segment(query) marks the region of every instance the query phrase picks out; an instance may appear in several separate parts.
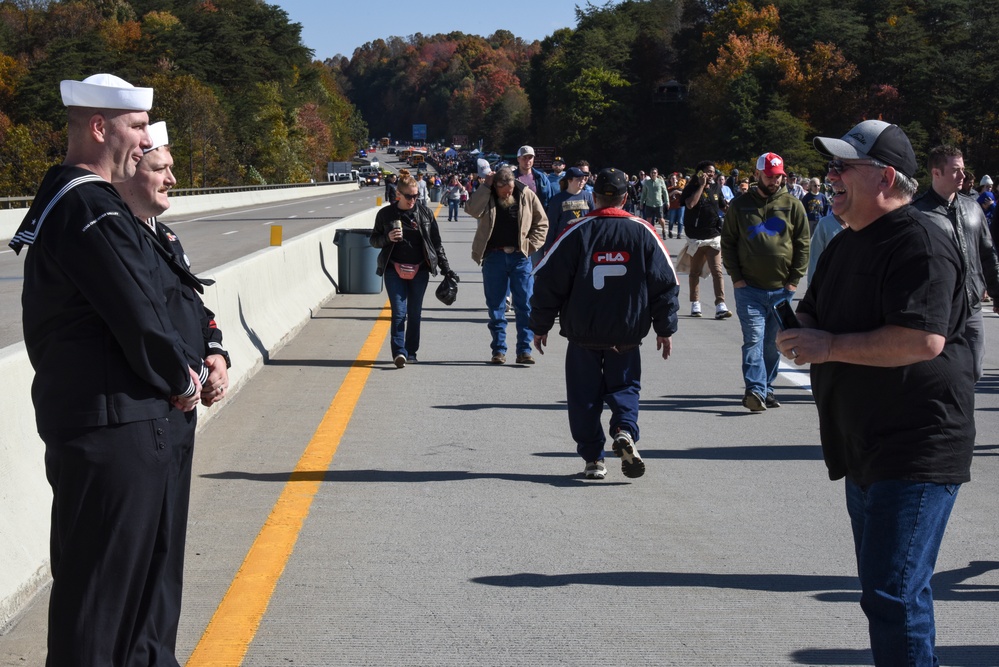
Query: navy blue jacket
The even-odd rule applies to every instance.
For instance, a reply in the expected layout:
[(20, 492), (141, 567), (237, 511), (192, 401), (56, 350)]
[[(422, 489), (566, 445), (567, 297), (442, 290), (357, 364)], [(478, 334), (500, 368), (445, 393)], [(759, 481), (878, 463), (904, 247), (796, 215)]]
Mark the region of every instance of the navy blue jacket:
[(535, 270), (535, 282), (531, 305), (531, 329), (538, 335), (548, 334), (557, 315), (560, 321), (560, 334), (575, 343), (585, 347), (604, 348), (639, 344), (652, 327), (658, 336), (669, 337), (677, 331), (678, 281), (668, 251), (655, 230), (648, 223), (619, 209), (607, 208), (594, 211), (563, 232)]
[(77, 167), (56, 166), (48, 171), (24, 222), (10, 245), (17, 251), (25, 244), (31, 245), (25, 259), (22, 297), (24, 340), (35, 374), (32, 391), (38, 430), (102, 426), (165, 417), (171, 409), (168, 397), (194, 393), (189, 369), (194, 369), (204, 382), (208, 370), (203, 366), (204, 342), (200, 320), (195, 313), (193, 289), (201, 288), (188, 275), (175, 272), (163, 257), (155, 237), (135, 219), (112, 185)]

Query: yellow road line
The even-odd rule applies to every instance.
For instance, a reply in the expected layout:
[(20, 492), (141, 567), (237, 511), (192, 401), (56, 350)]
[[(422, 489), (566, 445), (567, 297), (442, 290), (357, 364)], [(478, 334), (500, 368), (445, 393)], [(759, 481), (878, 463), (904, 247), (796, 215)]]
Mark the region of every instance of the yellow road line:
[(280, 577), (290, 557), (315, 495), (321, 486), (321, 476), (314, 473), (328, 469), (370, 374), (372, 362), (376, 358), (390, 327), (390, 307), (386, 303), (370, 333), (274, 506), (188, 662), (186, 667), (236, 667), (241, 664), (259, 626)]

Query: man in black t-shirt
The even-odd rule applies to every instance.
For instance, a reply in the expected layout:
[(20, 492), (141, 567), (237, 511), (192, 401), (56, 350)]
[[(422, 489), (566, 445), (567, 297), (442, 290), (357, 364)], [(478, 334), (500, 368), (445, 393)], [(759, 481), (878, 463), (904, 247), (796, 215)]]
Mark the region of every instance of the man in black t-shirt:
[(938, 225), (909, 204), (916, 189), (916, 159), (908, 139), (899, 127), (870, 119), (859, 124), (841, 139), (815, 137), (816, 150), (829, 157), (828, 176), (833, 188), (832, 211), (849, 226), (829, 243), (797, 312), (803, 328), (785, 330), (777, 338), (780, 351), (798, 364), (811, 363), (811, 377), (819, 419), (823, 454), (831, 479), (846, 478), (847, 507), (851, 520), (862, 590), (861, 605), (867, 617), (875, 664), (936, 665), (931, 579), (943, 534), (960, 485), (969, 480), (974, 441), (974, 382), (971, 350), (962, 334), (967, 316), (963, 265), (955, 241)]
[(680, 201), (685, 208), (684, 219), (688, 244), (680, 254), (690, 255), (689, 282), (689, 296), (691, 303), (691, 317), (701, 317), (702, 313), (699, 298), (699, 282), (705, 262), (711, 272), (715, 299), (715, 319), (726, 319), (732, 315), (725, 303), (724, 276), (722, 267), (720, 238), (722, 227), (722, 212), (728, 205), (716, 184), (717, 171), (713, 161), (703, 161), (697, 165), (695, 174), (688, 182), (680, 196)]

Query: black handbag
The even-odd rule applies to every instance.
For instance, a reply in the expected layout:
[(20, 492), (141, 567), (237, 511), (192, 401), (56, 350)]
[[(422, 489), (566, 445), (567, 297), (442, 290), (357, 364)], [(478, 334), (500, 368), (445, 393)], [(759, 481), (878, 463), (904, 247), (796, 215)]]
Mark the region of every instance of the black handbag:
[(449, 272), (444, 275), (442, 280), (435, 292), (437, 298), (446, 305), (452, 305), (457, 298), (458, 286), (460, 279), (454, 272)]

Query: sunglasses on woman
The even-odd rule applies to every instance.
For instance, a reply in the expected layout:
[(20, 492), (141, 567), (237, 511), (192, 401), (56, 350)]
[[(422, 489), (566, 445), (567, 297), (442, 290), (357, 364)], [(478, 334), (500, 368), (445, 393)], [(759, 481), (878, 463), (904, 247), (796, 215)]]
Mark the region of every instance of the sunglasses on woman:
[(409, 201), (413, 201), (417, 199), (418, 195), (419, 194), (415, 194), (401, 193), (400, 191), (399, 196), (406, 198)]

